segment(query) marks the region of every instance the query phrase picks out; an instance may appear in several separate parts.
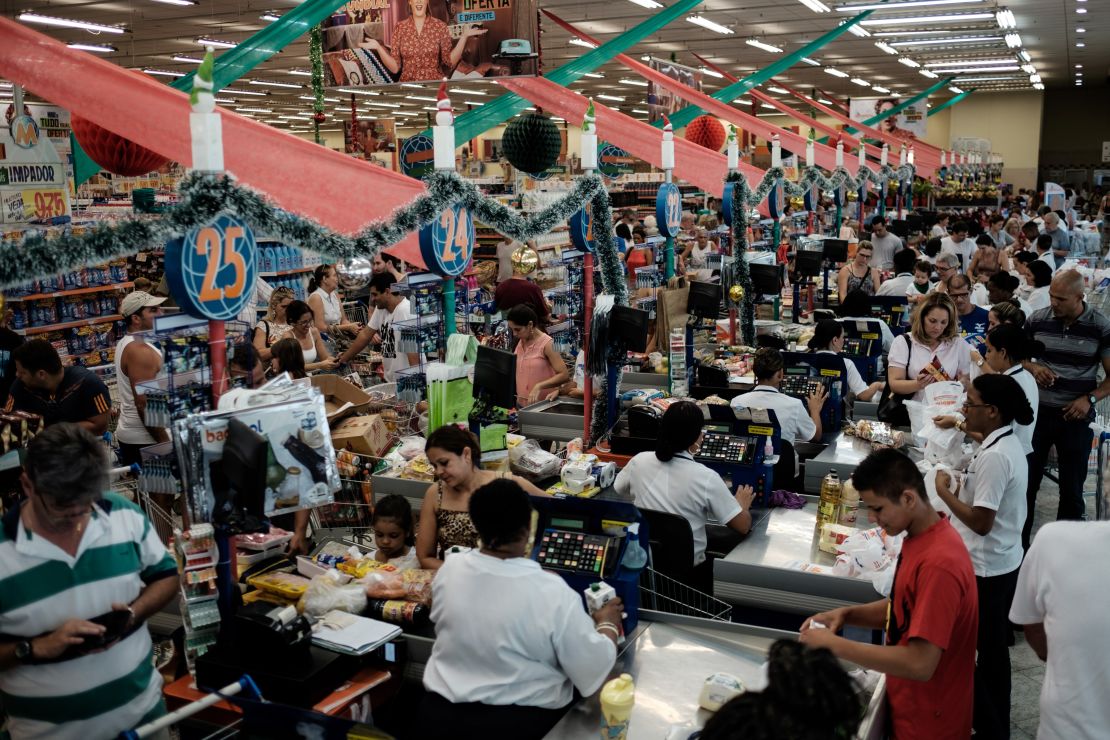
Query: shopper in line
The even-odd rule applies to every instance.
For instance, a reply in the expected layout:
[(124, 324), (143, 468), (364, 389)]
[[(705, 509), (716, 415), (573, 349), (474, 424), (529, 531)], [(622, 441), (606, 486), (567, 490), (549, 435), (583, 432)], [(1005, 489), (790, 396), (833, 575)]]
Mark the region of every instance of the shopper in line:
[(1009, 258), (997, 246), (994, 239), (988, 234), (984, 233), (976, 238), (976, 249), (972, 257), (967, 273), (975, 282), (985, 283), (995, 274), (1001, 270), (1007, 272), (1010, 268)]
[[(614, 484), (616, 492), (634, 497), (637, 506), (681, 516), (689, 522), (693, 539), (693, 562), (695, 566), (705, 561), (708, 542), (707, 527), (709, 516), (743, 536), (749, 531), (752, 523), (751, 510), (753, 487), (746, 485), (738, 486), (735, 493), (730, 492), (719, 474), (694, 459), (703, 439), (704, 414), (700, 407), (689, 401), (678, 401), (668, 407), (659, 424), (659, 436), (654, 451), (638, 452), (619, 473)], [(730, 550), (738, 540), (731, 536), (709, 548), (715, 551)]]
[(1004, 250), (1015, 242), (1015, 237), (1003, 229), (1006, 222), (1006, 218), (997, 212), (990, 217), (988, 230), (986, 233), (992, 240), (995, 246), (999, 250)]
[(524, 478), (480, 469), (481, 453), (477, 438), (470, 432), (454, 425), (444, 425), (430, 434), (425, 445), (425, 453), (435, 472), (436, 483), (428, 487), (421, 509), (416, 548), (422, 568), (437, 569), (441, 567), (447, 554), (454, 546), (469, 549), (478, 546), (478, 533), (471, 521), (468, 509), (471, 496), (477, 489), (499, 478), (508, 478), (517, 482), (529, 495), (547, 495)]
[(988, 313), (988, 334), (1000, 325), (1007, 324), (1022, 328), (1028, 314), (1020, 306), (1016, 298), (993, 305)]
[[(0, 548), (0, 632), (8, 638), (0, 644), (0, 694), (8, 717), (7, 732), (13, 738), (50, 738), (54, 740), (84, 740), (115, 737), (165, 713), (162, 697), (163, 680), (151, 662), (152, 641), (145, 622), (178, 595), (177, 566), (145, 514), (132, 502), (109, 492), (108, 462), (103, 443), (79, 425), (60, 423), (46, 429), (30, 441), (20, 481), (25, 498), (3, 516)], [(118, 633), (106, 634), (106, 627), (89, 620), (114, 612), (123, 624)]]
[(1025, 448), (1013, 425), (1028, 427), (1033, 421), (1033, 410), (1018, 382), (1006, 374), (977, 376), (968, 390), (962, 410), (966, 420), (960, 424), (981, 443), (961, 482), (944, 471), (936, 472), (936, 494), (951, 513), (953, 525), (966, 544), (976, 576), (978, 599), (978, 624), (974, 724), (977, 738), (1009, 738), (1011, 682), (1008, 643), (1010, 636), (1008, 616), (1022, 559), (1021, 532), (1025, 520), (1028, 471)]
[(400, 332), (395, 323), (413, 318), (409, 300), (394, 292), (395, 281), (388, 273), (372, 275), (369, 285), (370, 302), (375, 309), (367, 326), (363, 328), (353, 342), (339, 357), (338, 364), (342, 365), (349, 362), (371, 343), (381, 345), (383, 375), (386, 382), (395, 382), (399, 372), (420, 364), (420, 352), (399, 352)]
[(116, 345), (114, 357), (120, 413), (115, 432), (121, 462), (125, 465), (141, 463), (140, 449), (170, 439), (165, 429), (145, 425), (145, 395), (136, 391), (138, 384), (155, 379), (162, 370), (163, 356), (157, 345), (147, 342), (142, 334), (153, 330), (155, 320), (161, 313), (161, 305), (167, 299), (136, 291), (124, 297), (119, 307), (128, 333)]
[(314, 312), (305, 302), (293, 301), (286, 307), (286, 315), (291, 328), (281, 339), (291, 339), (297, 343), (302, 352), (304, 369), (308, 372), (334, 370), (338, 363), (332, 357), (315, 324)]
[(290, 336), (276, 342), (272, 348), (270, 365), (271, 373), (275, 376), (288, 372), (293, 380), (306, 378), (308, 374), (305, 365), (304, 351), (296, 338)]
[(281, 337), (290, 332), (291, 328), (287, 322), (286, 309), (294, 299), (294, 292), (288, 286), (277, 286), (271, 293), (265, 318), (260, 321), (253, 331), (253, 344), (263, 362), (268, 362), (271, 358), (271, 348)]
[(387, 274), (393, 277), (395, 282), (400, 282), (405, 278), (406, 274), (404, 262), (399, 258), (393, 255), (383, 252), (379, 252), (374, 257), (372, 261), (372, 274)]
[(75, 365), (63, 367), (61, 359), (53, 345), (42, 339), (33, 339), (18, 347), (13, 354), (17, 378), (11, 388), (3, 411), (24, 411), (42, 416), (46, 426), (64, 422), (75, 423), (96, 435), (103, 435), (107, 430), (111, 414), (111, 403), (108, 390), (97, 374), (87, 368)]
[(958, 322), (955, 304), (949, 296), (939, 292), (934, 292), (927, 295), (912, 316), (910, 331), (898, 338), (893, 344), (888, 356), (888, 383), (893, 393), (912, 396), (912, 400), (921, 401), (927, 386), (939, 380), (958, 380), (970, 375), (970, 347), (958, 334)]
[(551, 339), (539, 326), (539, 318), (528, 305), (518, 305), (508, 312), (507, 322), (515, 340), (517, 405), (522, 408), (546, 397), (551, 389), (557, 389), (571, 377), (565, 363)]
[[(869, 513), (869, 518), (891, 536), (906, 532), (889, 599), (818, 613), (804, 622), (799, 640), (808, 646), (829, 648), (837, 657), (886, 674), (886, 690), (894, 739), (903, 740), (965, 740), (972, 734), (973, 680), (978, 614), (977, 594), (972, 564), (966, 547), (946, 515), (938, 513), (930, 504), (923, 477), (908, 456), (891, 448), (872, 452), (855, 470), (851, 479)], [(886, 631), (886, 644), (880, 646), (857, 642), (835, 634), (847, 625)]]
[(770, 648), (767, 665), (767, 686), (761, 691), (745, 691), (728, 702), (709, 718), (698, 740), (824, 740), (856, 737), (864, 715), (857, 686), (834, 655), (826, 649), (812, 649), (791, 640), (775, 641)]
[(870, 240), (873, 250), (873, 256), (871, 260), (871, 266), (880, 270), (888, 270), (892, 268), (894, 255), (905, 247), (901, 238), (889, 232), (886, 217), (876, 214), (871, 221), (872, 232)]
[(950, 215), (946, 213), (939, 213), (937, 216), (937, 220), (931, 228), (930, 233), (930, 238), (945, 239), (948, 235), (948, 228)]
[(954, 274), (947, 281), (947, 293), (954, 302), (956, 307), (960, 331), (964, 334), (982, 334), (986, 331), (988, 322), (988, 310), (974, 303), (971, 296), (972, 290), (972, 280), (965, 274)]
[(952, 226), (951, 235), (942, 238), (941, 249), (942, 253), (947, 252), (957, 255), (961, 271), (969, 270), (972, 257), (976, 247), (973, 241), (968, 238), (969, 226), (965, 221), (958, 221)]
[(929, 260), (921, 259), (916, 262), (913, 269), (913, 282), (906, 287), (905, 295), (909, 304), (917, 304), (929, 293), (934, 290), (935, 285), (932, 281), (934, 266)]
[(1032, 288), (1027, 302), (1030, 309), (1030, 315), (1034, 312), (1048, 309), (1051, 304), (1049, 292), (1053, 277), (1053, 269), (1041, 259), (1028, 264), (1027, 269), (1032, 279)]
[(550, 308), (541, 291), (528, 277), (535, 269), (518, 262), (513, 265), (511, 279), (502, 282), (497, 286), (494, 295), (496, 309), (500, 312), (506, 313), (518, 305), (527, 305), (546, 323), (550, 313)]
[(1044, 215), (1044, 226), (1042, 234), (1051, 237), (1051, 247), (1056, 269), (1060, 269), (1070, 254), (1070, 236), (1067, 229), (1061, 222), (1061, 216), (1056, 212), (1050, 212)]
[(1105, 639), (1107, 615), (1110, 611), (1110, 593), (1101, 570), (1110, 559), (1110, 522), (1058, 522), (1045, 524), (1039, 531), (1027, 553), (1019, 574), (1014, 598), (1009, 617), (1012, 622), (1023, 625), (1026, 639), (1041, 660), (1047, 663), (1040, 695), (1037, 737), (1041, 740), (1104, 740), (1110, 725), (1110, 672), (1110, 640)]
[[(1026, 322), (1025, 330), (1029, 337), (1042, 343), (1045, 349), (1036, 362), (1028, 361), (1024, 365), (1034, 376), (1040, 388), (1040, 406), (1033, 438), (1033, 452), (1030, 458), (1027, 518), (1022, 540), (1027, 547), (1030, 540), (1036, 499), (1050, 448), (1055, 447), (1059, 472), (1059, 496), (1058, 519), (1081, 519), (1086, 511), (1083, 494), (1093, 433), (1089, 423), (1094, 419), (1095, 403), (1110, 394), (1110, 320), (1085, 302), (1083, 277), (1079, 272), (1069, 269), (1059, 273), (1051, 284), (1051, 307), (1034, 313)], [(1098, 378), (1100, 367), (1106, 376), (1100, 382)]]
[(842, 387), (841, 398), (847, 398), (849, 393), (863, 401), (870, 401), (876, 393), (881, 391), (885, 384), (882, 380), (869, 384), (865, 383), (854, 362), (843, 358), (844, 336), (844, 327), (840, 321), (827, 319), (818, 322), (815, 326), (813, 335), (808, 344), (810, 350), (816, 354), (834, 355), (840, 358), (843, 365), (841, 373), (841, 383)]
[(1051, 235), (1045, 234), (1040, 234), (1036, 237), (1035, 248), (1038, 256), (1038, 260), (1046, 264), (1051, 269), (1053, 276), (1058, 268), (1057, 262), (1053, 250), (1053, 244)]
[(1015, 301), (1017, 305), (1027, 315), (1032, 313), (1030, 305), (1016, 294), (1021, 282), (1016, 276), (1007, 271), (1000, 270), (990, 277), (987, 283), (988, 301), (992, 307), (1004, 302)]
[(424, 672), (425, 695), (413, 737), (432, 739), (497, 737), (539, 740), (557, 723), (574, 698), (575, 689), (585, 697), (599, 690), (615, 663), (623, 603), (616, 597), (590, 616), (584, 608), (581, 596), (558, 575), (544, 570), (530, 556), (534, 513), (526, 491), (512, 480), (494, 480), (478, 488), (469, 500), (469, 514), (481, 540), (480, 550), (451, 555), (434, 580), (431, 617), (436, 627), (436, 641)]
[(842, 266), (837, 276), (838, 288), (838, 295), (841, 301), (850, 293), (858, 290), (869, 296), (875, 295), (880, 286), (881, 279), (879, 269), (870, 264), (874, 262), (873, 253), (873, 247), (869, 241), (864, 240), (859, 243), (853, 259)]
[(338, 292), (338, 275), (334, 265), (322, 264), (316, 267), (309, 282), (307, 304), (313, 310), (314, 325), (318, 333), (336, 337), (342, 334), (353, 335), (358, 333), (362, 324), (346, 320)]
[(912, 249), (902, 249), (895, 253), (893, 261), (895, 276), (883, 282), (875, 294), (879, 296), (895, 296), (900, 297), (905, 296), (907, 291), (914, 282), (914, 267), (917, 260), (917, 252)]

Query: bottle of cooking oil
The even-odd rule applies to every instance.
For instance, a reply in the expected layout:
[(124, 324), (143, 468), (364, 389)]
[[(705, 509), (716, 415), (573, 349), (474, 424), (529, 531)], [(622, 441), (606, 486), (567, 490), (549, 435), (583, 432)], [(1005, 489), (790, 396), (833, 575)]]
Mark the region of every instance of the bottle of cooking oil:
[(826, 523), (837, 524), (841, 506), (842, 486), (836, 471), (832, 469), (822, 481), (818, 506), (817, 523), (818, 531)]

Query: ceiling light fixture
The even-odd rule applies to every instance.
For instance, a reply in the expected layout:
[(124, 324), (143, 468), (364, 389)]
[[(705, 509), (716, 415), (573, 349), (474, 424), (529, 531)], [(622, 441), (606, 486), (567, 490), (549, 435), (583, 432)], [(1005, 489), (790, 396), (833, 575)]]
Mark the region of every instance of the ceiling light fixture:
[(262, 86), (268, 86), (292, 89), (304, 89), (304, 85), (299, 84), (265, 80), (255, 79), (251, 79), (248, 84)]
[(1030, 76), (1029, 81), (1034, 84), (1039, 83), (1043, 80), (1039, 74), (1034, 74)]
[(858, 85), (862, 87), (870, 87), (870, 83), (860, 78), (851, 78), (851, 82)]
[(864, 25), (869, 26), (883, 26), (966, 22), (988, 20), (994, 20), (994, 14), (989, 12), (970, 13), (924, 16), (898, 17), (875, 19), (868, 19), (860, 22)]
[(292, 69), (287, 71), (288, 75), (310, 77), (314, 74), (309, 70)]
[(1033, 85), (1033, 88), (1037, 90), (1044, 90), (1045, 86), (1042, 84), (1038, 83)]
[(215, 97), (214, 102), (221, 104), (233, 104), (236, 102), (234, 99)]
[(281, 16), (273, 12), (268, 11), (260, 15), (260, 19), (271, 22), (275, 22), (280, 20)]
[(909, 8), (931, 6), (952, 5), (957, 4), (962, 5), (978, 3), (983, 0), (911, 0), (904, 2), (887, 2), (875, 4), (863, 4), (841, 5), (837, 7), (837, 12), (856, 13), (868, 10), (895, 10)]
[[(1076, 69), (1083, 69), (1083, 64), (1076, 64), (1074, 65)], [(0, 85), (0, 86), (4, 86), (2, 85)], [(10, 85), (7, 86), (10, 87)]]
[(850, 75), (832, 67), (826, 67), (824, 70), (826, 73), (839, 78), (846, 78), (850, 77)]
[(938, 76), (937, 74), (929, 70), (925, 69), (920, 69), (919, 72), (922, 75), (935, 80)]
[(219, 92), (236, 95), (240, 95), (255, 96), (255, 97), (268, 95), (268, 93), (248, 90), (242, 90), (230, 88), (222, 88)]
[(1077, 27), (1076, 29), (1076, 33), (1080, 33), (1081, 34), (1086, 32), (1086, 29), (1082, 27)]
[(1083, 48), (1085, 47), (1085, 43), (1081, 41), (1079, 42), (1078, 42), (1074, 45), (1078, 48)]
[(762, 102), (761, 107), (761, 108), (765, 109), (776, 110), (778, 109), (774, 106), (769, 104), (763, 103)]
[(186, 73), (164, 70), (146, 68), (141, 71), (144, 73), (149, 75), (175, 77), (182, 77), (186, 76)]
[(655, 9), (663, 7), (662, 5), (654, 0), (629, 0), (639, 6), (643, 7), (647, 9)]
[(573, 37), (569, 39), (568, 44), (579, 46), (585, 48), (593, 49), (596, 48), (596, 45), (582, 39), (578, 37)]
[(243, 113), (243, 112), (268, 114), (272, 113), (272, 109), (267, 109), (247, 107), (241, 107), (234, 109), (238, 112)]
[(723, 79), (724, 75), (714, 70), (708, 68), (702, 67), (699, 71), (703, 74), (707, 76), (716, 78)]
[(371, 90), (356, 88), (349, 88), (344, 87), (335, 89), (339, 92), (370, 96), (381, 96), (380, 92)]
[(81, 29), (96, 32), (121, 34), (129, 32), (122, 27), (54, 17), (25, 12), (18, 15), (18, 20), (31, 23)]
[(632, 109), (633, 114), (634, 113), (643, 114), (648, 114), (649, 112), (648, 110), (640, 109)]
[(118, 48), (114, 46), (105, 44), (103, 45), (79, 43), (70, 43), (66, 45), (70, 48), (96, 53), (113, 53), (118, 51)]
[(196, 0), (154, 0), (155, 2), (159, 2), (165, 4), (181, 6), (190, 6), (198, 4)]
[(626, 78), (619, 79), (620, 84), (643, 87), (648, 87), (648, 82), (641, 80), (630, 79)]
[(802, 4), (814, 12), (819, 13), (824, 13), (831, 12), (830, 8), (819, 0), (799, 0)]
[(958, 94), (963, 94), (964, 91), (958, 87), (954, 85), (950, 85), (948, 89), (955, 94), (960, 95)]
[(238, 43), (204, 37), (198, 37), (194, 39), (194, 43), (198, 44), (205, 47), (210, 46), (217, 48), (228, 49), (232, 49), (236, 47)]
[(821, 63), (813, 59), (806, 57), (802, 57), (801, 61), (811, 66), (820, 66)]
[(436, 102), (438, 98), (425, 96), (407, 95), (404, 99), (411, 100), (421, 101), (428, 102)]
[(889, 89), (883, 86), (873, 85), (872, 89), (880, 93), (886, 94), (891, 93)]
[(1079, 14), (1085, 14), (1087, 13), (1087, 9), (1082, 7), (1080, 7), (1076, 9), (1076, 13)]
[(891, 45), (896, 47), (935, 45), (943, 45), (967, 43), (992, 43), (1002, 41), (1003, 37), (991, 36), (974, 36), (970, 37), (958, 37), (935, 39), (920, 39), (892, 42)]
[(583, 76), (591, 78), (603, 78), (606, 76), (601, 73), (584, 73)]
[(926, 63), (924, 66), (932, 68), (943, 67), (943, 68), (952, 67), (968, 66), (999, 65), (1011, 65), (1015, 63), (1013, 59), (986, 59), (982, 60), (973, 60), (934, 62)]
[[(856, 36), (861, 37), (868, 37), (871, 35), (870, 32), (863, 28), (858, 22), (849, 26), (849, 32)], [(840, 25), (846, 25), (843, 21)]]
[(618, 102), (624, 102), (626, 98), (607, 94), (599, 94), (594, 97), (599, 99), (608, 100)]
[(1022, 45), (1022, 41), (1019, 34), (1011, 32), (1006, 34), (1004, 38), (1006, 44), (1008, 48), (1020, 48)]
[(480, 107), (486, 105), (484, 104), (486, 103), (482, 102), (467, 100), (463, 100), (464, 104)]
[(818, 98), (817, 102), (824, 105), (833, 105), (832, 101), (824, 98)]
[[(332, 103), (338, 103), (342, 101), (338, 98), (324, 97), (322, 101)], [(315, 96), (298, 96), (298, 99), (302, 100), (311, 101), (315, 101)]]
[(886, 53), (894, 55), (898, 54), (898, 50), (883, 42), (876, 42), (875, 46)]
[(1076, 71), (1075, 74), (1076, 77), (1081, 77), (1083, 76), (1083, 72), (1081, 71)]
[(1028, 74), (1034, 74), (1036, 70), (1035, 66), (1031, 64), (1025, 64), (1020, 67), (1022, 71)]
[(783, 49), (766, 43), (757, 39), (747, 39), (745, 43), (756, 48), (772, 53), (781, 53)]
[(950, 68), (932, 70), (938, 74), (957, 74), (961, 75), (966, 74), (984, 72), (988, 73), (995, 72), (1016, 72), (1020, 69), (1015, 63), (1008, 66), (997, 66)]
[(977, 77), (963, 77), (959, 78), (959, 83), (974, 82), (1007, 81), (1021, 79), (1012, 75), (1010, 76), (999, 76)]
[(767, 89), (768, 92), (779, 94), (789, 94), (789, 92), (781, 87), (773, 86), (769, 86)]
[(912, 68), (916, 68), (920, 66), (920, 64), (914, 60), (907, 57), (900, 57), (897, 61), (905, 66)]
[(203, 62), (204, 59), (185, 55), (173, 55), (172, 60), (177, 62), (199, 64)]
[(722, 34), (733, 34), (734, 30), (710, 20), (699, 14), (695, 14), (686, 17), (686, 21), (690, 22), (712, 31)]
[(1016, 20), (1013, 12), (1007, 9), (1001, 9), (995, 13), (996, 21), (1000, 29), (1006, 30), (1016, 28)]

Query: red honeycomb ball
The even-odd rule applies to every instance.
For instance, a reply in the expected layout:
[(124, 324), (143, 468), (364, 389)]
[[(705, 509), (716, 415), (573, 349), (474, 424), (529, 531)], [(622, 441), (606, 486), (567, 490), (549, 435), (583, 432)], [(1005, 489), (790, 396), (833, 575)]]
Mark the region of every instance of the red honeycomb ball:
[(158, 169), (167, 163), (169, 159), (74, 114), (71, 118), (72, 131), (82, 148), (96, 163), (109, 172), (123, 176), (135, 176), (147, 174)]
[(726, 132), (724, 126), (714, 117), (707, 115), (703, 115), (690, 122), (685, 129), (685, 138), (689, 141), (716, 152), (720, 151), (726, 141)]

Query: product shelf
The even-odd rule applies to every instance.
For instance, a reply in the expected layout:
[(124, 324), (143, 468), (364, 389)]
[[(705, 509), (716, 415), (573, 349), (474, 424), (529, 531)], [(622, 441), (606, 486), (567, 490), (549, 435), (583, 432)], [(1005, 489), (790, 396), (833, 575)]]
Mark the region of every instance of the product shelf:
[(122, 315), (118, 314), (55, 324), (12, 330), (17, 334), (24, 336), (29, 336), (67, 329), (113, 322), (122, 320)]
[(25, 302), (100, 292), (119, 290), (124, 290), (133, 287), (133, 282), (125, 282), (123, 283), (67, 290), (22, 296), (9, 296), (8, 300), (12, 302)]
[(313, 272), (316, 267), (305, 267), (288, 270), (260, 272), (258, 274), (261, 278), (279, 277)]

